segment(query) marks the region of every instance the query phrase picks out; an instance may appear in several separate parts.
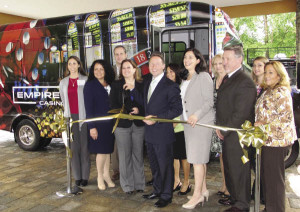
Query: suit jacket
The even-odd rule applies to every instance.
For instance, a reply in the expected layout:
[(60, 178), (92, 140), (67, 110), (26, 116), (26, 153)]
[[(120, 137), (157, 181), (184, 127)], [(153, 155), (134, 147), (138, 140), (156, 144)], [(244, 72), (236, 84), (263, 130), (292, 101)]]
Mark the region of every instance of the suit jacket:
[[(145, 113), (143, 104), (138, 104), (132, 97), (129, 90), (125, 91), (123, 88), (124, 83), (125, 85), (125, 81), (126, 80), (122, 79), (112, 83), (110, 95), (110, 108), (113, 109), (117, 109), (122, 107), (123, 103), (123, 97), (124, 99), (125, 113), (128, 114), (130, 113), (133, 107), (137, 107), (139, 111), (139, 114), (135, 114), (137, 115), (144, 116)], [(120, 119), (118, 126), (118, 127), (127, 128), (131, 127), (133, 122), (136, 126), (144, 126), (144, 122), (139, 120), (134, 120)], [(135, 82), (135, 88), (136, 88), (138, 92), (142, 93), (143, 91), (143, 84), (136, 81)]]
[[(157, 85), (150, 98), (148, 103), (147, 98), (149, 87), (151, 82), (150, 80), (146, 81), (143, 93), (139, 93), (137, 89), (133, 89), (132, 93), (137, 102), (144, 105), (145, 111), (145, 115), (154, 115), (159, 118), (168, 119), (173, 119), (181, 115), (182, 111), (182, 103), (179, 86), (164, 75)], [(175, 141), (174, 129), (172, 123), (163, 123), (157, 122), (153, 125), (145, 125), (145, 141), (152, 144), (169, 144)]]
[(209, 74), (205, 72), (200, 72), (199, 74), (195, 73), (191, 79), (186, 91), (185, 96), (183, 100), (183, 104), (185, 105), (185, 109), (188, 117), (194, 114), (197, 116), (199, 124), (200, 123), (204, 123), (209, 124), (213, 123), (215, 117), (215, 113), (213, 109), (214, 102), (213, 101), (213, 82)]
[[(69, 77), (69, 75), (61, 80), (59, 86), (60, 96), (64, 106), (64, 117), (71, 117), (70, 109), (69, 105), (68, 94)], [(87, 76), (84, 76), (79, 74), (78, 79), (79, 80), (84, 83), (78, 85), (78, 91), (77, 89), (78, 95), (78, 99), (79, 115), (79, 119), (81, 120), (86, 118), (86, 115), (84, 101), (83, 90), (85, 83), (87, 80)], [(79, 123), (79, 124), (81, 128), (82, 123), (83, 122)]]
[[(89, 118), (94, 118), (102, 116), (106, 116), (109, 115), (108, 112), (110, 108), (109, 107), (109, 99), (108, 94), (104, 87), (102, 85), (98, 80), (99, 79), (94, 79), (90, 81), (87, 81), (84, 87), (84, 102), (86, 110), (86, 117)], [(105, 121), (101, 121), (89, 122), (88, 125), (88, 129), (90, 129), (97, 128), (98, 132), (98, 137), (97, 141), (112, 141), (113, 139), (112, 128), (113, 130), (113, 120), (107, 120)], [(90, 136), (89, 137), (90, 141), (95, 142)]]
[[(254, 107), (256, 99), (256, 87), (253, 81), (248, 74), (245, 73), (241, 68), (236, 72), (224, 83), (220, 86), (218, 92), (217, 96), (216, 113), (216, 121), (217, 125), (236, 128), (241, 128), (241, 125), (247, 120), (254, 122)], [(222, 131), (222, 133), (225, 137), (234, 132), (228, 131)]]
[(113, 69), (115, 73), (115, 80), (119, 80), (119, 76), (117, 74), (117, 66), (115, 65), (113, 65)]

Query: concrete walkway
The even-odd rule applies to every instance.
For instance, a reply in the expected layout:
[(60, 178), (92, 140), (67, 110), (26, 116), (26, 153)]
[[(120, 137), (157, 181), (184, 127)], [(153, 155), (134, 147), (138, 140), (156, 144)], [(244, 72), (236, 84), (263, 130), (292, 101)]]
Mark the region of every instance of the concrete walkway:
[[(40, 212), (51, 211), (120, 211), (124, 212), (129, 211), (189, 211), (182, 208), (181, 205), (187, 202), (187, 198), (183, 196), (178, 196), (175, 192), (172, 204), (162, 209), (155, 208), (153, 205), (157, 200), (145, 201), (138, 192), (132, 195), (124, 194), (117, 180), (116, 184), (116, 188), (110, 188), (103, 191), (98, 190), (97, 185), (96, 176), (95, 157), (91, 156), (92, 161), (90, 181), (88, 187), (83, 187), (84, 191), (82, 194), (69, 198), (65, 197), (61, 198), (56, 195), (56, 192), (66, 188), (66, 164), (65, 149), (63, 143), (57, 139), (46, 148), (40, 151), (34, 152), (26, 152), (20, 149), (10, 136), (3, 137), (0, 130), (0, 211), (36, 211)], [(204, 207), (198, 206), (193, 211), (203, 211), (214, 212), (223, 211), (226, 207), (218, 205), (218, 197), (216, 193), (221, 184), (221, 175), (218, 160), (213, 160), (208, 165), (207, 183), (211, 194), (208, 202), (205, 202)], [(300, 205), (300, 200), (287, 185), (286, 211), (299, 211)], [(148, 160), (145, 157), (145, 172), (147, 181), (151, 178)], [(298, 173), (294, 164), (291, 168), (287, 169), (287, 175)], [(146, 187), (145, 193), (152, 192), (152, 187)], [(300, 165), (300, 158), (295, 162)], [(191, 180), (192, 185), (195, 182)]]

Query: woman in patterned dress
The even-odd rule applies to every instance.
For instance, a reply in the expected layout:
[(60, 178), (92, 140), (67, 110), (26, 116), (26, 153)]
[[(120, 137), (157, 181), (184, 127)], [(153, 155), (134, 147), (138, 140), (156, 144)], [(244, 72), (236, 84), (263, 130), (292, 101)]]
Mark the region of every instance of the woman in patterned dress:
[(271, 61), (265, 65), (264, 79), (262, 87), (265, 91), (264, 92), (257, 101), (255, 108), (255, 126), (258, 126), (268, 124), (270, 127), (270, 132), (268, 132), (268, 138), (262, 148), (261, 163), (261, 174), (264, 191), (264, 194), (266, 206), (265, 211), (285, 211), (285, 169), (284, 160), (288, 150), (297, 138), (294, 121), (292, 100), (290, 92), (291, 92), (290, 84), (288, 75), (282, 63), (275, 61)]

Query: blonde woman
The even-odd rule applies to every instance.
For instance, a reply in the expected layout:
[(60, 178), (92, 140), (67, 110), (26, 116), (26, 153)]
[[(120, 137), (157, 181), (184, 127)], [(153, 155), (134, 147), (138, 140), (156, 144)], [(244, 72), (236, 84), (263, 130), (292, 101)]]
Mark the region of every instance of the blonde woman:
[[(216, 54), (212, 60), (212, 65), (213, 69), (212, 69), (214, 77), (213, 79), (214, 85), (214, 109), (216, 109), (217, 92), (221, 84), (226, 73), (223, 66), (222, 55), (223, 54)], [(222, 197), (229, 197), (230, 195), (226, 187), (224, 172), (223, 158), (222, 155), (222, 142), (223, 142), (217, 135), (215, 131), (213, 131), (212, 137), (211, 152), (213, 152), (220, 155), (220, 165), (222, 176), (222, 185), (217, 194), (218, 195)]]

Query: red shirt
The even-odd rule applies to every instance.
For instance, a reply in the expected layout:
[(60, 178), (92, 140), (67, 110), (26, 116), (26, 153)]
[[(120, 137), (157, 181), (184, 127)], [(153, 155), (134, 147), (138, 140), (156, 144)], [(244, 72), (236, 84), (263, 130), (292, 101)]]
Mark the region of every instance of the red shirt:
[(77, 114), (79, 113), (78, 104), (78, 93), (77, 91), (78, 87), (77, 82), (78, 78), (74, 79), (69, 78), (68, 93), (68, 97), (70, 110), (71, 114)]

